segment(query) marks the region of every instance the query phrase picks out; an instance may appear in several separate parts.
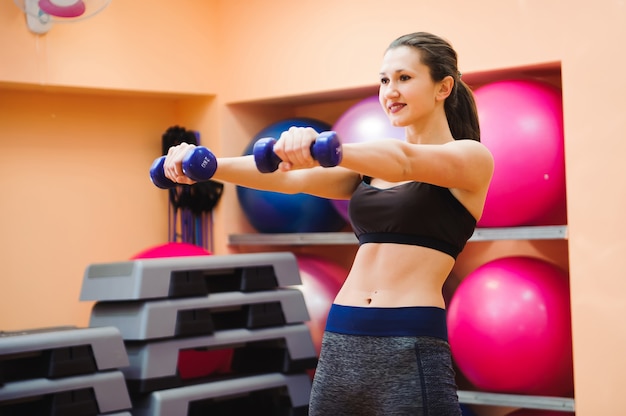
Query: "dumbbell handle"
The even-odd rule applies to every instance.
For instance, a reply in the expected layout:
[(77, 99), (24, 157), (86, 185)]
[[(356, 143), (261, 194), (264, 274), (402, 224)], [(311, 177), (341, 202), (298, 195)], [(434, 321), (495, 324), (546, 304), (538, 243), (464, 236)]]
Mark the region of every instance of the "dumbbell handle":
[[(311, 145), (310, 149), (311, 155), (322, 167), (333, 167), (338, 165), (342, 159), (342, 147), (336, 132), (333, 131), (321, 132)], [(273, 138), (269, 137), (260, 139), (254, 144), (253, 153), (256, 165), (258, 170), (263, 173), (268, 173), (276, 171), (282, 160), (274, 153), (273, 148), (277, 140)]]
[[(212, 178), (217, 168), (217, 159), (209, 149), (203, 146), (198, 146), (189, 151), (184, 157), (182, 161), (182, 167), (184, 175), (197, 182), (207, 181)], [(150, 177), (154, 185), (162, 189), (168, 189), (179, 185), (165, 176), (163, 167), (166, 156), (161, 156), (154, 161), (150, 169)]]

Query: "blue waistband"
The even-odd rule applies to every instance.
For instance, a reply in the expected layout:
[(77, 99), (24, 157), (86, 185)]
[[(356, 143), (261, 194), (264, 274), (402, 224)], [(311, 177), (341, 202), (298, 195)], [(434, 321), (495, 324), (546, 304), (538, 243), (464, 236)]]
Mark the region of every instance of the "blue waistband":
[(357, 307), (332, 304), (326, 324), (326, 331), (352, 335), (377, 336), (429, 336), (439, 338), (448, 341), (446, 318), (446, 310), (438, 307), (405, 307), (391, 308), (369, 307)]

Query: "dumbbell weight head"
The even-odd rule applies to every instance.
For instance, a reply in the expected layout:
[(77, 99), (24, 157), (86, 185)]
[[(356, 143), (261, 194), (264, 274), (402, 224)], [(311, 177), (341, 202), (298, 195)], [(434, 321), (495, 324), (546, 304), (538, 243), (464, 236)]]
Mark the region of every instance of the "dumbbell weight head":
[(161, 156), (155, 160), (151, 166), (150, 171), (150, 178), (153, 184), (159, 188), (164, 189), (169, 189), (175, 187), (177, 184), (169, 179), (165, 176), (163, 167), (166, 156)]
[(262, 138), (255, 142), (253, 148), (254, 159), (258, 170), (262, 173), (270, 173), (276, 171), (281, 161), (281, 159), (274, 153), (273, 148), (277, 140), (268, 136), (267, 138)]
[(198, 146), (186, 154), (182, 161), (182, 167), (184, 175), (197, 182), (206, 181), (213, 177), (214, 174), (217, 169), (217, 159), (209, 149), (203, 146)]
[(320, 165), (324, 167), (333, 167), (338, 165), (342, 159), (342, 146), (339, 140), (337, 133), (333, 131), (328, 131), (326, 132), (322, 132), (311, 146), (311, 154), (315, 160), (317, 160)]

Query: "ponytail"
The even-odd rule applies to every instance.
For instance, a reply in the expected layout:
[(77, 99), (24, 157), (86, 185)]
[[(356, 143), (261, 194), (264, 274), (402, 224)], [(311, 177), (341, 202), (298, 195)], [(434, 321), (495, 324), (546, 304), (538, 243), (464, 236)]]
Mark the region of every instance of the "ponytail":
[(455, 81), (455, 85), (452, 94), (446, 100), (444, 106), (446, 116), (452, 135), (456, 139), (470, 139), (480, 141), (480, 129), (478, 115), (476, 105), (473, 94), (468, 85), (458, 76)]

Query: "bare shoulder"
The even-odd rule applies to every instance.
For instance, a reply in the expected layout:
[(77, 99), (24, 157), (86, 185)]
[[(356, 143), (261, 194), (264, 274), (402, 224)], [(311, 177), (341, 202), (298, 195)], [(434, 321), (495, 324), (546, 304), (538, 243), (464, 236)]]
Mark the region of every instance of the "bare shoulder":
[(457, 140), (445, 144), (450, 150), (467, 160), (471, 161), (474, 168), (482, 167), (485, 171), (487, 173), (491, 174), (494, 166), (494, 160), (491, 151), (483, 144), (475, 140), (467, 139), (462, 140)]
[(483, 144), (474, 140), (459, 140), (445, 144), (455, 153), (458, 153), (463, 161), (460, 165), (463, 166), (463, 171), (462, 178), (459, 182), (459, 186), (449, 187), (452, 193), (472, 214), (477, 220), (481, 217), (488, 189), (493, 175), (494, 167), (494, 161), (491, 151)]
[(448, 146), (456, 148), (461, 149), (465, 152), (469, 152), (474, 153), (481, 154), (486, 157), (492, 158), (491, 153), (489, 149), (482, 143), (476, 140), (468, 139), (459, 139), (445, 144), (445, 146)]

